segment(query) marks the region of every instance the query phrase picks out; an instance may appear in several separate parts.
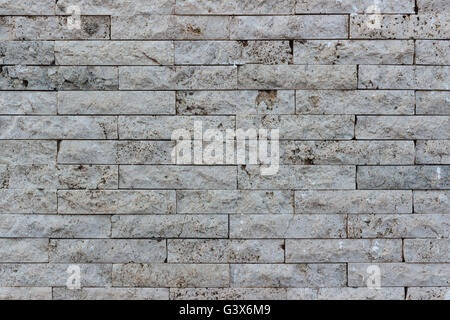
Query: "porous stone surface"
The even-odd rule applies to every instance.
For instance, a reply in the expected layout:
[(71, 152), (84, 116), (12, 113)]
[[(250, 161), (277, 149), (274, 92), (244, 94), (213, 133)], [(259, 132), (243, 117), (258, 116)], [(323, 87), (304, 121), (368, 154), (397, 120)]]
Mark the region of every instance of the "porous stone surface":
[[(450, 237), (450, 8), (447, 0), (23, 0), (0, 0), (0, 300), (430, 300), (450, 299), (449, 241)], [(81, 288), (72, 288), (79, 276)]]

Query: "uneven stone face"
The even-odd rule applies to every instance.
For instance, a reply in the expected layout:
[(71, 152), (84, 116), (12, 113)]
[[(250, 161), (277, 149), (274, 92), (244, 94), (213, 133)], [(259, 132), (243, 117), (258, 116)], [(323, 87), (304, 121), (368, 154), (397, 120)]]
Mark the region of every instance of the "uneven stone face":
[(429, 141), (418, 140), (416, 144), (416, 163), (421, 164), (450, 164), (450, 140), (427, 140)]
[(359, 1), (349, 0), (334, 1), (330, 0), (299, 0), (296, 4), (296, 13), (329, 13), (375, 13), (414, 13), (414, 0), (400, 0), (394, 1), (384, 0), (376, 2), (376, 8), (380, 11), (375, 11), (373, 0), (357, 0)]
[(170, 299), (173, 300), (286, 300), (286, 289), (276, 288), (204, 288), (174, 288), (170, 290)]
[(154, 0), (150, 1), (144, 0), (124, 0), (126, 1), (106, 0), (99, 1), (93, 0), (58, 0), (56, 4), (56, 14), (65, 14), (71, 6), (78, 6), (81, 10), (81, 14), (86, 15), (106, 15), (130, 17), (135, 15), (146, 14), (164, 15), (173, 13), (173, 8), (176, 0)]
[(449, 288), (441, 287), (409, 287), (407, 290), (407, 294), (406, 299), (409, 300), (447, 300), (449, 296)]
[(57, 209), (57, 199), (55, 191), (33, 190), (9, 189), (3, 189), (8, 186), (5, 182), (6, 181), (3, 177), (3, 175), (0, 171), (0, 211), (2, 214), (13, 213), (39, 213), (43, 214), (50, 213), (56, 213)]
[(53, 93), (48, 92), (0, 92), (0, 114), (21, 115), (55, 115), (57, 112), (57, 95)]
[(404, 288), (383, 288), (375, 290), (363, 287), (357, 288), (351, 288), (345, 287), (343, 288), (293, 288), (287, 289), (287, 299), (290, 300), (404, 300), (405, 296)]
[(445, 0), (433, 0), (431, 1), (427, 0), (417, 0), (418, 10), (419, 8), (419, 13), (436, 13), (438, 14), (444, 12), (449, 9), (448, 8), (448, 2)]
[(54, 8), (55, 4), (54, 0), (5, 0), (0, 3), (0, 15), (22, 15), (24, 14), (29, 15), (51, 15), (55, 13)]
[(52, 300), (52, 288), (50, 287), (46, 288), (42, 287), (42, 288), (38, 287), (32, 288), (34, 287), (4, 287), (0, 289), (0, 299), (3, 300)]
[(161, 288), (83, 288), (80, 290), (72, 290), (64, 288), (53, 288), (53, 300), (169, 300), (169, 289)]
[(450, 115), (450, 93), (445, 91), (435, 92), (437, 91), (417, 91), (416, 94), (416, 104), (417, 102), (416, 111), (417, 114), (423, 114)]
[(55, 164), (57, 152), (57, 141), (38, 141), (40, 140), (32, 141), (24, 141), (2, 140), (0, 143), (0, 148), (2, 151), (0, 154), (0, 165), (34, 165)]
[(48, 262), (48, 239), (0, 239), (0, 263), (12, 263), (33, 262), (37, 263), (42, 262)]
[(449, 249), (450, 239), (409, 239), (405, 240), (404, 248), (405, 262), (450, 262)]
[(292, 14), (294, 10), (295, 0), (245, 0), (241, 1), (227, 0), (220, 1), (212, 0), (177, 0), (175, 7), (175, 14), (200, 14), (204, 15), (208, 14), (217, 15), (232, 15), (255, 14), (255, 15), (262, 14)]
[(416, 54), (416, 64), (437, 65), (450, 65), (450, 41), (440, 41), (424, 40), (420, 40), (416, 42), (417, 47)]
[(3, 64), (31, 64), (48, 65), (53, 64), (55, 59), (54, 48), (54, 42), (50, 41), (0, 41), (0, 62)]
[(414, 191), (414, 213), (433, 214), (439, 214), (450, 213), (450, 191)]

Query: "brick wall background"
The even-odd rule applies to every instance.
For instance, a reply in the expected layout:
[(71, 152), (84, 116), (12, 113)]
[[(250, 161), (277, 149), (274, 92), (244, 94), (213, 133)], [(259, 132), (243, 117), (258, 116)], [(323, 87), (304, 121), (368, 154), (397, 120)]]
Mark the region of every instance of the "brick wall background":
[[(448, 0), (340, 0), (129, 0), (8, 0), (0, 2), (0, 299), (192, 299), (441, 299), (450, 297), (449, 233), (450, 229), (450, 104), (449, 100), (450, 28)], [(280, 170), (275, 176), (261, 176), (257, 165), (172, 165), (173, 129), (191, 129), (196, 119), (209, 128), (280, 128)], [(65, 288), (70, 264), (81, 268), (81, 291)], [(367, 289), (367, 267), (376, 265), (381, 273), (381, 290)], [(74, 5), (81, 9), (81, 28), (68, 28), (76, 17), (68, 17), (67, 9)], [(380, 12), (380, 17), (364, 13)]]

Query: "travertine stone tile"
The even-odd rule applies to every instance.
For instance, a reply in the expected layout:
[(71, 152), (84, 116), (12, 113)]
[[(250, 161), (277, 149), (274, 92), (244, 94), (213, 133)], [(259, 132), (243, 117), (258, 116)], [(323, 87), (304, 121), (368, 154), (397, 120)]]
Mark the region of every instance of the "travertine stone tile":
[(57, 112), (57, 94), (50, 92), (10, 92), (6, 91), (4, 92), (0, 92), (0, 114), (11, 115), (55, 115)]
[(52, 287), (0, 287), (0, 300), (52, 300)]
[(3, 64), (26, 64), (49, 65), (53, 64), (55, 60), (54, 47), (55, 46), (53, 41), (0, 41), (0, 53), (1, 51), (0, 62)]
[(81, 10), (81, 14), (98, 15), (108, 15), (129, 17), (140, 14), (147, 14), (164, 15), (173, 13), (173, 9), (175, 4), (175, 0), (154, 0), (150, 1), (144, 0), (124, 0), (120, 1), (112, 0), (104, 0), (100, 1), (92, 0), (58, 0), (56, 4), (56, 14), (66, 14), (70, 6), (78, 6)]
[[(312, 14), (325, 13), (329, 14), (334, 13), (375, 13), (373, 12), (382, 13), (414, 13), (414, 6), (415, 4), (413, 0), (400, 0), (394, 1), (384, 0), (375, 2), (372, 0), (342, 0), (338, 1), (332, 0), (300, 0), (296, 2), (296, 13), (307, 14)], [(375, 11), (375, 4), (378, 11)]]
[[(3, 183), (0, 186), (0, 214), (13, 213), (39, 213), (43, 214), (50, 213), (56, 213), (57, 209), (57, 200), (56, 191), (35, 190), (3, 189), (7, 185)], [(5, 181), (1, 178), (2, 174), (0, 172), (0, 183)]]
[(450, 65), (450, 41), (444, 41), (422, 40), (418, 40), (416, 43), (416, 64), (435, 65)]
[(416, 91), (416, 114), (426, 114), (433, 115), (431, 114), (440, 115), (450, 115), (450, 92), (446, 91)]
[(286, 300), (286, 289), (278, 288), (184, 288), (170, 288), (170, 299), (173, 300)]
[(65, 288), (57, 288), (53, 288), (53, 300), (169, 300), (169, 289), (165, 288), (83, 288), (80, 290), (72, 290)]
[(49, 260), (48, 254), (49, 240), (47, 239), (0, 239), (0, 263), (26, 263), (33, 262), (37, 263), (42, 262), (48, 262)]
[(57, 141), (34, 140), (36, 141), (18, 140), (13, 141), (11, 140), (0, 140), (0, 165), (34, 165), (55, 164), (57, 152)]
[(244, 1), (226, 0), (219, 1), (213, 0), (198, 0), (194, 1), (190, 0), (176, 0), (175, 13), (178, 14), (225, 15), (230, 15), (249, 14), (260, 15), (269, 14), (273, 15), (280, 14), (290, 14), (294, 13), (295, 4), (295, 0), (242, 0)]
[(355, 288), (341, 287), (339, 288), (291, 288), (287, 289), (287, 299), (290, 300), (405, 300), (405, 292), (404, 288), (383, 288), (375, 290), (363, 287)]
[(450, 258), (449, 249), (450, 239), (404, 239), (404, 254), (406, 262), (419, 262), (423, 263), (428, 262), (450, 262)]
[(414, 213), (431, 214), (441, 214), (450, 213), (450, 191), (414, 191)]
[(0, 15), (19, 15), (23, 14), (30, 15), (51, 15), (55, 14), (55, 1), (53, 0), (4, 0), (0, 5)]
[(416, 143), (416, 164), (450, 164), (450, 140), (418, 140)]
[(450, 296), (450, 287), (408, 287), (407, 292), (406, 299), (409, 300), (447, 300)]

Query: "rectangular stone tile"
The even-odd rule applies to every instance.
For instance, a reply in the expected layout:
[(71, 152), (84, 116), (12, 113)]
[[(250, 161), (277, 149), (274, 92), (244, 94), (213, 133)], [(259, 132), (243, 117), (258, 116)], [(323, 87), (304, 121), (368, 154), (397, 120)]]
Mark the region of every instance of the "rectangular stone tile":
[(43, 214), (48, 213), (55, 213), (57, 209), (57, 202), (56, 191), (40, 190), (0, 189), (0, 213), (39, 213)]
[(350, 18), (350, 38), (353, 39), (438, 39), (448, 39), (450, 36), (450, 31), (449, 26), (450, 22), (447, 15), (440, 13), (441, 14), (428, 15), (376, 15), (371, 14), (363, 15), (352, 15)]
[(416, 43), (416, 64), (435, 65), (450, 65), (450, 41), (443, 41), (421, 40), (417, 40)]
[(177, 213), (191, 214), (195, 213), (200, 214), (241, 214), (239, 213), (267, 214), (271, 213), (275, 214), (282, 213), (286, 214), (293, 213), (293, 193), (288, 190), (265, 190), (261, 191), (241, 190), (181, 190), (177, 192)]
[[(415, 5), (414, 0), (400, 0), (394, 1), (384, 0), (375, 2), (372, 0), (360, 0), (356, 1), (352, 0), (343, 0), (339, 1), (331, 0), (301, 0), (296, 2), (296, 13), (300, 13), (304, 14), (309, 13), (325, 13), (329, 14), (344, 13), (370, 13), (374, 12), (379, 13), (414, 13), (414, 7)], [(375, 11), (374, 3), (376, 7), (379, 11)]]
[(329, 214), (336, 213), (347, 213), (351, 214), (368, 213), (385, 213), (389, 212), (396, 213), (412, 213), (412, 191), (404, 191), (384, 190), (376, 191), (355, 190), (351, 191), (295, 191), (295, 201), (296, 213), (325, 213)]
[(415, 102), (414, 91), (370, 90), (347, 90), (343, 91), (335, 90), (296, 90), (296, 114), (389, 114), (414, 114), (414, 108)]
[(449, 66), (397, 66), (361, 65), (359, 68), (359, 79), (358, 88), (365, 89), (412, 89), (435, 90), (449, 90), (449, 82), (447, 81), (449, 76)]
[(166, 259), (166, 242), (153, 240), (121, 240), (117, 239), (85, 240), (74, 240), (50, 240), (48, 256), (51, 263), (128, 263), (132, 262), (137, 263), (162, 262)]
[(319, 288), (315, 289), (311, 288), (293, 288), (287, 289), (287, 299), (290, 300), (405, 300), (405, 292), (404, 288), (381, 288), (377, 290), (363, 287), (355, 288), (342, 287), (340, 288)]
[(312, 263), (321, 262), (327, 263), (332, 262), (402, 262), (402, 243), (401, 239), (395, 240), (381, 240), (377, 239), (369, 240), (363, 240), (343, 239), (341, 240), (286, 240), (286, 263), (301, 263), (308, 262)]
[(28, 287), (2, 287), (0, 290), (0, 300), (52, 300), (52, 287), (43, 287), (39, 288), (39, 287), (34, 288)]
[(31, 15), (51, 15), (55, 14), (55, 0), (5, 0), (0, 3), (0, 15), (24, 15), (22, 14)]
[(414, 213), (431, 214), (441, 214), (450, 213), (450, 191), (414, 191)]
[(65, 288), (53, 288), (53, 300), (169, 300), (169, 289), (163, 288), (83, 288), (80, 290), (72, 290)]
[[(202, 134), (209, 129), (216, 129), (221, 130), (225, 135), (226, 129), (235, 129), (235, 117), (231, 116), (121, 116), (119, 119), (119, 133), (120, 139), (172, 139), (175, 130), (182, 129), (187, 130), (193, 139), (196, 121), (202, 126)], [(179, 139), (178, 136), (173, 139)]]
[(178, 66), (179, 64), (196, 65), (239, 65), (255, 63), (260, 64), (292, 64), (293, 61), (292, 52), (289, 41), (175, 41), (175, 62)]
[(450, 231), (450, 216), (437, 214), (433, 215), (429, 215), (425, 214), (403, 215), (388, 214), (384, 215), (376, 214), (378, 215), (350, 215), (348, 218), (348, 237), (351, 238), (444, 238), (449, 237)]
[(163, 190), (159, 191), (144, 191), (108, 190), (98, 191), (68, 190), (58, 192), (58, 213), (67, 214), (166, 214), (175, 213), (176, 201), (175, 191), (167, 191)]
[(111, 31), (112, 39), (154, 40), (221, 40), (229, 38), (230, 26), (229, 28), (230, 21), (229, 17), (211, 16), (187, 16), (165, 15), (134, 15), (132, 16), (113, 16), (111, 23)]
[(9, 263), (48, 262), (49, 260), (48, 252), (49, 240), (47, 239), (0, 239), (0, 262), (5, 263)]
[(423, 114), (450, 115), (450, 92), (444, 91), (439, 92), (435, 91), (416, 91), (416, 114)]
[(450, 262), (450, 253), (449, 249), (450, 239), (405, 239), (404, 242), (404, 252), (405, 262)]
[[(32, 287), (65, 286), (70, 273), (66, 272), (70, 265), (68, 264), (0, 264), (0, 286), (24, 287), (27, 286)], [(77, 264), (80, 268), (80, 274), (81, 286), (111, 286), (111, 265), (101, 264)]]
[(57, 111), (57, 97), (56, 93), (48, 92), (0, 92), (0, 114), (11, 115), (56, 115)]
[(120, 164), (172, 164), (172, 151), (176, 145), (176, 141), (119, 141), (117, 144), (117, 159)]
[(18, 140), (14, 141), (10, 140), (2, 140), (0, 143), (0, 165), (6, 164), (7, 165), (32, 165), (55, 164), (57, 152), (57, 141), (34, 141)]
[(61, 164), (114, 164), (118, 163), (117, 154), (117, 141), (103, 140), (98, 141), (88, 140), (64, 140), (59, 143), (58, 155), (57, 162)]
[(226, 238), (228, 235), (228, 217), (225, 215), (205, 216), (193, 215), (151, 215), (139, 216), (128, 215), (126, 216), (112, 216), (112, 237), (117, 238)]
[(194, 239), (190, 240), (180, 240), (174, 239), (168, 241), (168, 262), (171, 263), (284, 263), (284, 240), (200, 240)]
[(417, 4), (419, 12), (420, 13), (439, 13), (446, 12), (447, 9), (448, 11), (448, 4), (447, 0), (417, 0)]
[(45, 237), (54, 238), (109, 238), (111, 231), (111, 227), (110, 218), (105, 216), (68, 216), (46, 215), (28, 215), (2, 214), (0, 217), (0, 237), (9, 238), (18, 238), (22, 237), (31, 238), (41, 238)]
[(58, 0), (56, 4), (56, 14), (66, 14), (70, 6), (78, 6), (81, 10), (81, 14), (92, 15), (101, 15), (124, 16), (124, 17), (131, 16), (138, 14), (172, 14), (176, 0), (153, 0), (149, 2), (148, 0), (128, 0), (124, 1), (108, 0), (96, 1), (98, 0)]
[(165, 91), (138, 91), (134, 92), (130, 91), (125, 92), (115, 91), (86, 92), (69, 91), (58, 93), (58, 114), (97, 114), (101, 115), (136, 114), (163, 114), (170, 115), (175, 114), (175, 92)]
[(176, 0), (175, 13), (178, 14), (225, 15), (253, 14), (258, 15), (265, 14), (269, 14), (273, 15), (278, 14), (291, 14), (294, 12), (295, 0), (247, 0), (242, 1), (226, 0), (219, 1), (211, 0), (200, 0), (196, 1), (186, 0)]
[(103, 165), (61, 165), (57, 166), (58, 174), (58, 189), (118, 189), (118, 170), (117, 166)]
[(166, 166), (156, 165), (150, 166), (146, 165), (139, 166), (125, 165), (121, 165), (119, 169), (120, 175), (119, 188), (140, 189), (212, 189), (216, 190), (225, 189), (236, 189), (237, 181), (237, 170), (235, 166)]
[(222, 264), (117, 264), (113, 266), (113, 285), (124, 287), (145, 287), (147, 286), (154, 287), (225, 287), (229, 286), (230, 277), (229, 272), (229, 266)]
[(242, 189), (314, 189), (318, 190), (323, 189), (355, 189), (355, 167), (351, 166), (297, 166), (281, 165), (277, 174), (270, 176), (261, 176), (260, 167), (256, 165), (247, 165), (238, 167), (238, 186)]
[(450, 140), (418, 140), (416, 143), (416, 164), (450, 164)]
[(54, 50), (54, 42), (52, 41), (0, 41), (0, 50), (1, 54), (0, 61), (3, 64), (26, 64), (49, 65), (53, 64), (55, 59)]
[(94, 117), (88, 116), (48, 116), (44, 117), (40, 116), (0, 116), (0, 139), (79, 139), (117, 139), (117, 117), (98, 116)]
[(450, 117), (446, 116), (357, 116), (356, 133), (356, 139), (428, 139), (433, 140), (446, 139), (450, 139)]
[(375, 189), (379, 190), (402, 189), (450, 189), (450, 166), (379, 166), (375, 166), (371, 167), (358, 167), (357, 172), (357, 178), (358, 188), (363, 189)]
[(346, 217), (341, 215), (238, 215), (230, 217), (230, 238), (314, 238), (346, 238)]
[(314, 65), (310, 66), (278, 65), (244, 65), (238, 67), (238, 83), (240, 88), (245, 89), (265, 89), (269, 90), (274, 89), (357, 89), (357, 73), (356, 66), (342, 66), (337, 65), (333, 66)]
[(282, 288), (303, 287), (338, 287), (345, 286), (346, 280), (346, 271), (345, 264), (242, 264), (238, 265), (231, 265), (231, 287), (247, 287), (251, 288), (264, 287)]
[(286, 300), (286, 289), (280, 288), (183, 288), (170, 288), (170, 299), (173, 300)]
[(120, 87), (121, 90), (195, 90), (218, 89), (235, 89), (237, 86), (237, 67), (231, 66), (180, 66), (176, 67), (154, 66), (147, 66), (141, 67), (131, 66), (129, 67), (119, 67)]
[(301, 16), (235, 16), (231, 18), (230, 25), (230, 39), (236, 40), (295, 39), (347, 39), (348, 35), (348, 19), (346, 15), (320, 16), (313, 16), (303, 15)]
[(407, 287), (407, 293), (406, 300), (448, 300), (450, 293), (450, 287)]
[(244, 90), (242, 91), (179, 91), (176, 95), (176, 104), (177, 114), (182, 115), (222, 115), (253, 114), (295, 114), (295, 92), (292, 90), (258, 90), (250, 91)]
[(0, 89), (3, 90), (93, 90), (117, 90), (119, 85), (118, 74), (118, 67), (78, 66), (68, 66), (64, 67), (44, 66), (25, 66), (17, 65), (3, 67), (0, 71)]
[(0, 36), (1, 40), (59, 40), (110, 39), (110, 33), (111, 21), (109, 16), (89, 16), (80, 16), (80, 22), (81, 28), (69, 28), (69, 16), (16, 16), (0, 17)]
[(414, 145), (414, 141), (281, 141), (280, 147), (281, 164), (301, 165), (376, 165), (383, 164), (387, 165), (392, 164), (414, 164), (415, 154)]
[[(384, 286), (400, 287), (409, 286), (450, 286), (450, 281), (449, 275), (450, 273), (450, 264), (418, 264), (396, 263), (377, 264), (381, 271), (381, 285)], [(365, 286), (368, 278), (371, 274), (366, 272), (367, 267), (369, 267), (369, 264), (348, 264), (348, 286)]]
[(397, 41), (369, 40), (371, 41), (357, 40), (301, 40), (294, 42), (294, 63), (300, 65), (304, 64), (313, 65), (329, 65), (340, 64), (344, 65), (361, 64), (413, 64), (414, 50), (414, 41)]
[(354, 133), (355, 117), (351, 115), (265, 115), (238, 115), (236, 118), (236, 128), (246, 130), (254, 128), (263, 129), (279, 129), (279, 133), (280, 139), (302, 139), (331, 140), (336, 139), (349, 140), (354, 137)]
[(172, 41), (79, 41), (57, 41), (55, 44), (56, 65), (174, 65), (174, 47)]

